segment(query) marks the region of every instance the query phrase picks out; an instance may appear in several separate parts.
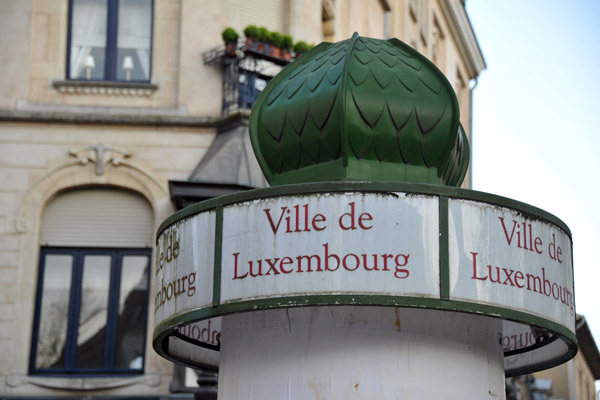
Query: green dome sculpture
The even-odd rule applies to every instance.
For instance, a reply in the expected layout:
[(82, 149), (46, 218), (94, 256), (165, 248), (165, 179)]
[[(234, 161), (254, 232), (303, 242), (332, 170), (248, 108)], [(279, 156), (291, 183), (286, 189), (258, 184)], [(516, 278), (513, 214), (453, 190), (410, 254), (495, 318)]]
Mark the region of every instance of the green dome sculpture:
[(340, 180), (416, 182), (452, 186), (459, 186), (464, 179), (470, 158), (468, 141), (459, 120), (459, 107), (454, 91), (444, 75), (424, 56), (397, 39), (381, 40), (361, 37), (356, 34), (351, 38), (337, 43), (321, 43), (281, 71), (267, 86), (254, 105), (250, 120), (250, 135), (253, 148), (266, 179), (273, 185)]

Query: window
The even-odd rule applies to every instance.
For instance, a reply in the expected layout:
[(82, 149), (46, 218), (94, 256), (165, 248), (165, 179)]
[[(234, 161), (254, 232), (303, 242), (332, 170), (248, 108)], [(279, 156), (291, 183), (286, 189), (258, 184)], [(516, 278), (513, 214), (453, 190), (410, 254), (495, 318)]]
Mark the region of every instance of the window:
[(151, 252), (154, 228), (152, 208), (143, 196), (133, 192), (106, 187), (69, 190), (60, 194), (49, 203), (43, 212), (40, 233), (41, 244), (30, 361), (30, 373), (40, 375), (122, 375), (143, 373), (145, 364)]
[(251, 109), (259, 96), (266, 86), (268, 78), (260, 75), (253, 71), (245, 70), (240, 68), (239, 73), (239, 91), (238, 106), (241, 108)]
[(69, 20), (67, 78), (77, 80), (149, 82), (151, 66), (152, 16), (152, 0), (70, 0)]
[(151, 249), (132, 250), (63, 248), (42, 247), (41, 252), (33, 343), (30, 369), (32, 373), (68, 374), (105, 373), (143, 373), (144, 363), (150, 261)]

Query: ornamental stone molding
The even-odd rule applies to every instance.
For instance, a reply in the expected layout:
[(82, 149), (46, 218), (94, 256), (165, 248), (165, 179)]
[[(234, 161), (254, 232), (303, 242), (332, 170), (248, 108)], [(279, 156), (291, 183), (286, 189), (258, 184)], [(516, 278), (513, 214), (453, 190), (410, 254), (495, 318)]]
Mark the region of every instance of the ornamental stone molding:
[(90, 146), (77, 150), (69, 150), (69, 155), (78, 159), (84, 165), (88, 162), (94, 162), (96, 166), (96, 174), (100, 176), (104, 174), (104, 166), (109, 163), (115, 166), (120, 165), (125, 159), (130, 157), (131, 153), (126, 150), (121, 150), (99, 143), (98, 144)]
[(130, 377), (120, 377), (116, 378), (112, 377), (100, 378), (89, 377), (85, 378), (83, 377), (75, 378), (71, 377), (65, 378), (51, 378), (12, 374), (7, 377), (7, 385), (13, 388), (17, 388), (28, 385), (33, 385), (48, 388), (70, 390), (93, 390), (115, 388), (136, 385), (143, 385), (149, 387), (156, 387), (160, 385), (161, 377), (157, 374), (147, 374), (142, 376)]
[(15, 222), (15, 228), (18, 233), (24, 234), (35, 230), (39, 213), (44, 204), (58, 192), (83, 186), (96, 185), (119, 187), (140, 193), (150, 202), (156, 215), (160, 217), (160, 210), (165, 209), (164, 204), (170, 203), (167, 183), (145, 168), (128, 159), (134, 155), (128, 151), (99, 143), (79, 149), (70, 149), (68, 153), (70, 157), (59, 162), (31, 184), (20, 205)]
[(62, 94), (69, 95), (88, 95), (111, 96), (134, 97), (149, 97), (158, 89), (157, 85), (145, 83), (100, 82), (87, 81), (55, 81), (52, 86)]

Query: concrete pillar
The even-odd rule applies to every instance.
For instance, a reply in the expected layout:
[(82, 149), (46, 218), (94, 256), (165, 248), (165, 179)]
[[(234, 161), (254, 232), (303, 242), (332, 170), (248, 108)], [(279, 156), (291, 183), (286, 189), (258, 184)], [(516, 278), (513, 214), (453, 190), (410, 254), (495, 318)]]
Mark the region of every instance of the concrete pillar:
[(503, 353), (499, 341), (502, 331), (502, 320), (475, 315), (431, 310), (387, 307), (327, 306), (270, 310), (232, 315), (223, 319), (222, 329), (219, 383), (219, 400), (250, 399), (407, 399), (504, 399), (504, 376)]

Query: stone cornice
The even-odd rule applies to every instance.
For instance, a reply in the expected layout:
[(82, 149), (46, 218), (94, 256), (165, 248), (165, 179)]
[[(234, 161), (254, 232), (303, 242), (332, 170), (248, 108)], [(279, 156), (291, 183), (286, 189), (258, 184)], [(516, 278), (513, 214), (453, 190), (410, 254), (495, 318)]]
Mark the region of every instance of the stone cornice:
[(47, 388), (79, 391), (105, 389), (122, 387), (136, 385), (143, 385), (149, 387), (155, 387), (159, 385), (161, 379), (159, 374), (149, 374), (137, 376), (125, 377), (53, 377), (33, 376), (13, 374), (7, 377), (7, 385), (12, 388), (18, 388), (22, 386), (33, 385)]
[(452, 34), (456, 40), (460, 52), (466, 63), (469, 75), (469, 79), (474, 79), (487, 67), (472, 26), (462, 2), (458, 0), (437, 0), (448, 22)]
[(22, 111), (0, 110), (0, 122), (5, 122), (58, 123), (96, 124), (119, 125), (165, 126), (198, 127), (202, 127), (213, 128), (222, 126), (233, 122), (240, 119), (247, 119), (249, 116), (249, 111), (242, 111), (234, 113), (226, 117), (204, 117), (186, 116), (163, 114), (147, 114), (149, 115), (131, 113), (117, 114), (98, 112), (83, 112), (67, 111), (63, 112), (45, 111)]
[(125, 82), (86, 81), (68, 80), (62, 81), (53, 81), (52, 86), (63, 94), (112, 96), (143, 97), (149, 97), (158, 89), (158, 85), (147, 83)]

